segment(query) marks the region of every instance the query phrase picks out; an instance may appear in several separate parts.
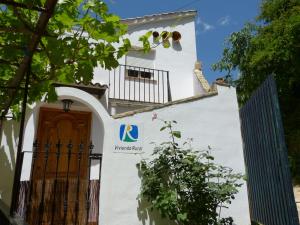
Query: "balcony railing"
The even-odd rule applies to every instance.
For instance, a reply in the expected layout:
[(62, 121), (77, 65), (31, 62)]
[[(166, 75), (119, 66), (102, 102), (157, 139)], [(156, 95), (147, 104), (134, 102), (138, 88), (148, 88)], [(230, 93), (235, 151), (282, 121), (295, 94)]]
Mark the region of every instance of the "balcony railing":
[(139, 67), (126, 65), (120, 65), (115, 69), (109, 72), (109, 98), (112, 99), (140, 102), (147, 103), (164, 103), (168, 102), (172, 100), (171, 95), (169, 79), (169, 71), (159, 70)]
[[(32, 165), (30, 179), (29, 181), (21, 181), (18, 202), (17, 215), (22, 218), (30, 225), (54, 225), (58, 224), (69, 225), (73, 224), (82, 225), (98, 225), (99, 211), (99, 197), (101, 166), (102, 155), (97, 153), (92, 153), (93, 145), (85, 146), (82, 144), (76, 146), (71, 143), (59, 143), (48, 143), (44, 146), (39, 146), (35, 143), (33, 152), (23, 152), (22, 157), (22, 161), (24, 158), (32, 157)], [(93, 170), (93, 179), (91, 176), (91, 170)], [(95, 170), (95, 165), (100, 167)]]

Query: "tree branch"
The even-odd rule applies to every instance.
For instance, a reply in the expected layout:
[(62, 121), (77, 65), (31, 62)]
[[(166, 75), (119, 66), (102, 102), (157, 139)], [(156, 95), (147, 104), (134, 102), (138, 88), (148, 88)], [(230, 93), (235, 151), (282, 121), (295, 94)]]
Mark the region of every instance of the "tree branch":
[(57, 70), (57, 66), (51, 62), (51, 58), (49, 53), (46, 47), (42, 41), (41, 39), (40, 44), (41, 46), (44, 51), (45, 51), (46, 55), (47, 56), (50, 63), (50, 71), (48, 79), (50, 80), (54, 78), (55, 72), (54, 72), (56, 68)]
[(7, 0), (0, 0), (0, 3), (7, 5), (9, 5), (15, 7), (31, 10), (33, 10), (41, 12), (46, 12), (46, 9), (42, 7), (31, 5), (26, 4), (13, 1)]
[(19, 67), (19, 63), (8, 61), (9, 60), (0, 59), (0, 64), (4, 64), (11, 65), (17, 67)]
[[(0, 26), (0, 32), (8, 32), (17, 33), (21, 33), (25, 34), (30, 35), (34, 34), (35, 32), (31, 30), (26, 28), (27, 27), (17, 27), (19, 28), (14, 27), (10, 27)], [(45, 31), (43, 35), (44, 36), (56, 38), (59, 36), (57, 35), (51, 34), (46, 31)]]
[[(24, 19), (25, 15), (20, 12), (17, 8), (14, 8), (13, 11), (14, 13), (17, 17), (22, 23), (24, 25), (24, 29), (28, 30), (31, 33), (36, 33), (37, 31), (33, 28), (31, 24), (30, 24)], [(43, 35), (51, 37), (59, 37), (56, 35), (52, 35), (48, 33), (46, 29), (45, 30), (43, 33)], [(30, 15), (29, 18), (31, 17)]]
[[(25, 50), (24, 47), (17, 45), (4, 45), (0, 44), (0, 48), (7, 48), (12, 49), (23, 50), (24, 51)], [(40, 52), (43, 50), (39, 48), (35, 48), (37, 49), (34, 51), (39, 52)]]
[(27, 21), (24, 20), (24, 17), (26, 16), (22, 15), (21, 14), (17, 8), (14, 8), (13, 11), (16, 17), (21, 21), (24, 26), (24, 28), (31, 32), (32, 33), (34, 33), (34, 30), (31, 25), (28, 24)]
[(0, 26), (0, 32), (7, 32), (22, 33), (27, 34), (31, 34), (33, 33), (29, 30), (23, 27), (24, 28), (20, 28), (10, 27)]
[[(46, 12), (42, 12), (38, 20), (35, 31), (37, 32), (32, 35), (32, 36), (27, 46), (27, 52), (22, 61), (17, 71), (16, 70), (16, 75), (8, 82), (8, 86), (19, 86), (20, 82), (23, 80), (26, 73), (29, 67), (29, 64), (32, 58), (33, 54), (37, 47), (42, 37), (42, 35), (45, 31), (49, 21), (54, 11), (54, 9), (58, 1), (59, 0), (47, 0), (45, 4)], [(4, 103), (0, 110), (2, 111), (2, 115), (6, 115), (13, 101), (17, 94), (17, 90), (9, 90), (7, 94), (9, 97)]]
[(33, 80), (40, 82), (46, 80), (44, 79), (39, 78), (36, 74), (31, 71), (32, 76)]
[[(79, 50), (80, 46), (80, 40), (84, 32), (84, 25), (86, 24), (83, 24), (82, 27), (80, 34), (78, 38), (78, 42), (76, 48), (74, 49), (72, 61), (75, 61), (75, 58)], [(88, 8), (85, 13), (83, 17), (84, 17), (88, 14), (90, 9)], [(79, 32), (79, 30), (78, 30), (74, 36), (78, 36), (77, 35)]]

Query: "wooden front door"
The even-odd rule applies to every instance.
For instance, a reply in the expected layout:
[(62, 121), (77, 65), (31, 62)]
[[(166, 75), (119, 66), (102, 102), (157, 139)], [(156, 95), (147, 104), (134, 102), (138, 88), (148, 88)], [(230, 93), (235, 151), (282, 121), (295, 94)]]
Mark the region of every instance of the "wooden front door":
[(47, 108), (41, 108), (40, 111), (38, 128), (37, 133), (37, 141), (38, 145), (35, 156), (31, 181), (30, 203), (27, 214), (27, 220), (30, 225), (61, 225), (86, 225), (87, 213), (86, 207), (87, 201), (88, 173), (88, 157), (90, 137), (91, 117), (91, 112), (74, 111), (66, 112), (62, 110)]

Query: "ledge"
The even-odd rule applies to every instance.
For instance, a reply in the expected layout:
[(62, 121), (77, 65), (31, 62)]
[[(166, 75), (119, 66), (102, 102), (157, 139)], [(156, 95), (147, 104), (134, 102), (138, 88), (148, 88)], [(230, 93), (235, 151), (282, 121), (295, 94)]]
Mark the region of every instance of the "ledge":
[(173, 101), (155, 106), (151, 106), (136, 110), (130, 111), (123, 113), (117, 114), (113, 116), (112, 117), (112, 118), (117, 119), (135, 115), (135, 114), (152, 111), (158, 109), (174, 105), (190, 102), (218, 95), (218, 93), (217, 91), (213, 91), (208, 93), (207, 94), (190, 97)]
[(105, 92), (108, 88), (108, 86), (106, 85), (102, 85), (98, 83), (93, 84), (93, 83), (86, 84), (80, 83), (69, 84), (57, 83), (53, 83), (53, 86), (56, 87), (68, 87), (77, 88), (93, 95), (97, 95), (99, 99), (103, 96)]
[(212, 83), (214, 84), (212, 85), (216, 85), (228, 87), (233, 87), (233, 86), (229, 84), (224, 81), (216, 81)]
[(126, 106), (136, 106), (143, 107), (141, 106), (147, 107), (151, 107), (161, 105), (162, 103), (147, 102), (131, 100), (125, 100), (121, 99), (109, 98), (109, 103), (113, 106), (119, 106), (117, 105)]

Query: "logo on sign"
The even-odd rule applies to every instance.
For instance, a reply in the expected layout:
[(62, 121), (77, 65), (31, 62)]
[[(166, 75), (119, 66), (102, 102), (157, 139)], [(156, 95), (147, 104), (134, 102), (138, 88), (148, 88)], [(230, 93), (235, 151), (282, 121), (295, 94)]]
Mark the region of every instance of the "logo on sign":
[(120, 140), (123, 142), (136, 142), (138, 139), (138, 126), (136, 125), (130, 125), (122, 124), (121, 126), (120, 124), (120, 129), (119, 134)]

